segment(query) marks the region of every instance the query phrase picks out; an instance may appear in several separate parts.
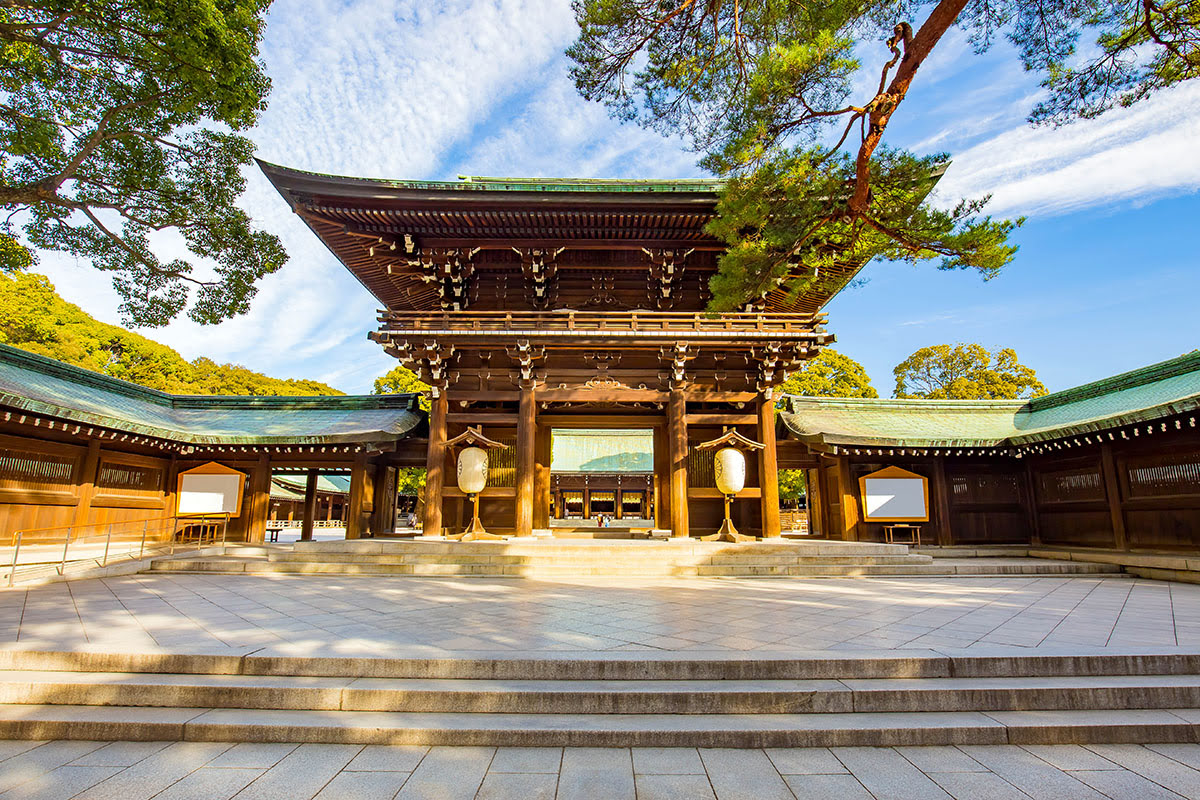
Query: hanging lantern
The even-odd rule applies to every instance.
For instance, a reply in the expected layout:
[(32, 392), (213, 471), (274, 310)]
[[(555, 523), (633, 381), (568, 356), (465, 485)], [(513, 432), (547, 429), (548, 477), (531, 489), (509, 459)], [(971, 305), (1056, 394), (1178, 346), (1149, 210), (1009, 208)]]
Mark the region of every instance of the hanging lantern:
[(733, 447), (724, 447), (716, 452), (714, 458), (714, 475), (717, 488), (725, 495), (736, 495), (744, 488), (746, 479), (746, 460), (744, 454), (739, 450)]
[(487, 451), (481, 447), (465, 447), (459, 454), (457, 462), (457, 479), (458, 487), (464, 494), (475, 495), (482, 491), (486, 486), (489, 460)]

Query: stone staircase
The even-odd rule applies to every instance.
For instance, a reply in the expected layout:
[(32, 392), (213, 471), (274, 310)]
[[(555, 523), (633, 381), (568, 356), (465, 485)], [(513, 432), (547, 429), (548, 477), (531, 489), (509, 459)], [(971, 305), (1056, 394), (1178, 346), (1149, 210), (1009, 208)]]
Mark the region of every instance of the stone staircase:
[(970, 650), (947, 656), (931, 651), (813, 654), (784, 657), (708, 657), (677, 653), (516, 654), (502, 658), (359, 658), (322, 654), (299, 657), (266, 653), (243, 655), (137, 654), (0, 650), (0, 738), (563, 746), (682, 746), (737, 747), (1154, 742), (1196, 742), (1200, 716), (1200, 654), (974, 655)]
[(907, 545), (827, 541), (792, 541), (731, 544), (693, 540), (628, 541), (537, 539), (470, 542), (371, 539), (366, 540), (297, 542), (290, 548), (229, 549), (226, 555), (159, 559), (150, 566), (153, 571), (262, 574), (282, 573), (299, 574), (559, 578), (585, 576), (641, 577), (867, 577), (1121, 574), (1119, 565), (1023, 558), (938, 558), (910, 552)]

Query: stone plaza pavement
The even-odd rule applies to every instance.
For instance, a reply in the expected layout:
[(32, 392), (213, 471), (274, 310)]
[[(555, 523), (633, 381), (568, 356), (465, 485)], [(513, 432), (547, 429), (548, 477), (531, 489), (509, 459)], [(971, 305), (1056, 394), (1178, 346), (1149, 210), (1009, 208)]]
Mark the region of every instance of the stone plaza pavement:
[(0, 797), (4, 800), (228, 800), (636, 800), (986, 800), (1157, 800), (1200, 797), (1200, 744), (1002, 746), (777, 749), (400, 747), (316, 744), (259, 744), (59, 741), (43, 742), (0, 741)]
[(785, 653), (790, 651), (967, 648), (1200, 648), (1200, 585), (1111, 577), (1049, 577), (817, 579), (587, 578), (557, 580), (362, 576), (266, 576), (182, 574), (141, 574), (0, 590), (0, 646), (27, 649), (80, 649), (193, 652), (233, 647), (244, 652), (265, 647), (296, 655), (322, 651), (345, 655), (431, 655), (450, 652), (631, 651), (742, 653)]

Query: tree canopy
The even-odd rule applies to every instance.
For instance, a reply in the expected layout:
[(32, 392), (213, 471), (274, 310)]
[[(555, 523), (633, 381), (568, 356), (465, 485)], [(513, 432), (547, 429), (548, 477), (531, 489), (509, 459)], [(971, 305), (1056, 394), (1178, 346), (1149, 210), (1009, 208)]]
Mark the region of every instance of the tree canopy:
[[(270, 84), (257, 57), (268, 0), (0, 0), (0, 208), (9, 214), (0, 227), (0, 270), (29, 269), (37, 257), (18, 240), (20, 227), (29, 246), (66, 252), (112, 275), (124, 321), (136, 326), (163, 326), (186, 308), (191, 319), (208, 325), (247, 311), (258, 279), (279, 269), (287, 258), (277, 237), (254, 229), (247, 214), (234, 204), (246, 185), (241, 169), (251, 161), (253, 144), (238, 132), (251, 128), (264, 106)], [(178, 249), (179, 240), (197, 260), (159, 258), (155, 249)]]
[(272, 378), (237, 365), (221, 364), (202, 357), (189, 362), (173, 349), (125, 329), (100, 322), (59, 296), (47, 278), (30, 272), (10, 276), (0, 274), (0, 342), (93, 371), (170, 393), (213, 395), (335, 395), (343, 393), (317, 381)]
[(777, 388), (777, 393), (825, 397), (854, 397), (875, 398), (879, 395), (871, 384), (869, 377), (861, 364), (845, 355), (829, 348), (823, 348), (816, 357), (805, 362), (801, 369), (792, 375)]
[(419, 406), (426, 411), (430, 411), (431, 405), (429, 395), (431, 387), (420, 380), (418, 376), (410, 370), (398, 364), (383, 375), (375, 379), (372, 392), (374, 394), (420, 393)]
[(1007, 348), (990, 351), (978, 344), (942, 344), (919, 349), (894, 369), (896, 384), (894, 396), (898, 398), (951, 399), (1020, 399), (1045, 395), (1047, 391), (1033, 369), (1020, 363), (1014, 350)]
[[(604, 102), (621, 119), (635, 121), (669, 135), (679, 135), (704, 156), (700, 164), (728, 179), (711, 231), (730, 245), (712, 282), (714, 311), (758, 302), (768, 291), (838, 290), (852, 269), (874, 258), (913, 261), (940, 259), (942, 269), (974, 268), (986, 278), (996, 275), (1016, 254), (1008, 236), (1021, 221), (995, 221), (982, 213), (987, 197), (964, 200), (948, 210), (930, 204), (928, 196), (949, 155), (918, 156), (884, 144), (887, 125), (904, 100), (920, 68), (954, 24), (965, 29), (978, 52), (1003, 35), (1013, 43), (1024, 66), (1041, 74), (1047, 95), (1030, 113), (1034, 121), (1060, 123), (1135, 102), (1155, 90), (1200, 75), (1200, 1), (1136, 0), (1056, 4), (1035, 0), (935, 0), (922, 3), (887, 0), (574, 0), (580, 35), (568, 51), (577, 88), (584, 97)], [(1096, 44), (1079, 48), (1084, 35), (1095, 37)]]

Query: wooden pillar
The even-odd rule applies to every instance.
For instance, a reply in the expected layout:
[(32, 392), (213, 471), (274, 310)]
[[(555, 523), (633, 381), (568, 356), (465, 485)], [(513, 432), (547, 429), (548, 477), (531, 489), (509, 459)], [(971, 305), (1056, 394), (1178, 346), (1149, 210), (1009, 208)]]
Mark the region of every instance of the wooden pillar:
[(251, 479), (251, 496), (249, 506), (249, 515), (245, 525), (245, 541), (257, 543), (263, 542), (265, 538), (267, 519), (269, 514), (271, 477), (270, 454), (264, 451), (260, 454)]
[(520, 391), (518, 423), (517, 428), (515, 532), (517, 536), (531, 536), (533, 528), (536, 449), (536, 430), (534, 390), (532, 386), (523, 386)]
[(844, 534), (844, 539), (848, 541), (858, 541), (861, 537), (861, 532), (859, 527), (860, 513), (856, 483), (851, 474), (849, 458), (845, 456), (836, 456), (839, 487), (841, 495), (840, 502)]
[(550, 527), (550, 502), (552, 439), (552, 431), (548, 426), (538, 425), (536, 436), (536, 456), (534, 490), (534, 516), (533, 525), (535, 529), (546, 529)]
[(667, 428), (663, 425), (657, 425), (654, 429), (654, 474), (651, 488), (652, 494), (654, 527), (660, 529), (670, 525), (670, 480), (671, 470), (670, 447), (667, 435)]
[(1026, 503), (1030, 529), (1031, 544), (1035, 546), (1041, 546), (1040, 519), (1037, 497), (1033, 472), (1033, 464), (1027, 455), (1024, 459), (1024, 479)]
[(778, 471), (775, 424), (775, 403), (766, 392), (760, 394), (757, 400), (759, 439), (765, 446), (759, 453), (759, 471), (761, 491), (762, 525), (762, 537), (781, 537), (781, 531), (778, 483)]
[(949, 505), (949, 489), (945, 467), (945, 458), (941, 456), (934, 456), (933, 480), (933, 488), (934, 516), (937, 526), (937, 536), (936, 543), (940, 546), (948, 546), (954, 543), (953, 533), (951, 527), (951, 517)]
[(317, 501), (318, 471), (314, 469), (309, 469), (306, 476), (306, 482), (303, 518), (300, 539), (302, 541), (311, 541), (313, 537), (314, 527), (317, 511)]
[(1115, 458), (1111, 444), (1103, 443), (1101, 447), (1101, 457), (1104, 486), (1112, 523), (1114, 547), (1121, 550), (1127, 550), (1128, 546), (1126, 529), (1121, 499), (1121, 492)]
[(373, 512), (370, 517), (370, 529), (372, 536), (394, 533), (396, 486), (395, 468), (389, 465), (381, 458), (376, 464), (373, 473), (374, 494), (373, 499)]
[(668, 433), (670, 481), (670, 515), (672, 536), (680, 537), (689, 536), (688, 482), (687, 469), (688, 441), (686, 421), (686, 401), (683, 389), (672, 389), (669, 394), (668, 411)]
[[(100, 440), (91, 438), (88, 443), (87, 450), (80, 469), (78, 499), (73, 516), (73, 525), (78, 528), (87, 524), (95, 488), (100, 459)], [(95, 531), (89, 530), (82, 532), (76, 530), (74, 536), (89, 535)], [(166, 509), (166, 513), (170, 513), (170, 509)]]
[(362, 538), (363, 534), (367, 532), (364, 522), (364, 508), (367, 490), (367, 471), (369, 467), (368, 454), (361, 450), (356, 452), (352, 469), (348, 512), (346, 516), (346, 539), (355, 539)]
[(433, 399), (429, 419), (429, 429), (427, 459), (427, 472), (425, 492), (425, 510), (423, 520), (423, 534), (428, 535), (441, 535), (443, 527), (443, 505), (442, 496), (446, 450), (445, 446), (448, 403), (445, 391)]

